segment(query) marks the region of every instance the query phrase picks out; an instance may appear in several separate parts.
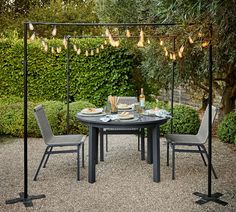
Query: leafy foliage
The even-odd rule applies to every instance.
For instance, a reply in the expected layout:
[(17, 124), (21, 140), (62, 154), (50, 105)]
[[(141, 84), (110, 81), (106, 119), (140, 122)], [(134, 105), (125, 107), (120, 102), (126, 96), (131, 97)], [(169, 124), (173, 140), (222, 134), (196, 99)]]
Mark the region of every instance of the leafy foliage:
[[(87, 99), (98, 106), (103, 104), (106, 100), (108, 95), (135, 95), (134, 82), (132, 79), (134, 66), (133, 61), (134, 55), (124, 48), (112, 48), (106, 45), (106, 48), (96, 55), (86, 57), (84, 54), (78, 55), (71, 49), (70, 68), (70, 95), (76, 99)], [(36, 41), (28, 45), (28, 83), (29, 95), (31, 99), (43, 99), (64, 101), (66, 97), (66, 51), (64, 50), (59, 54), (45, 53), (41, 48), (40, 41)], [(2, 83), (0, 89), (0, 95), (8, 95), (23, 96), (23, 50), (22, 41), (18, 40), (11, 41), (7, 39), (0, 42), (0, 68), (1, 72), (0, 79)], [(77, 42), (72, 39), (72, 44), (78, 45), (83, 53), (87, 49), (97, 49), (104, 41), (100, 39), (81, 39)], [(62, 44), (62, 40), (58, 40), (54, 39), (52, 42), (48, 41), (49, 48), (55, 48)]]
[[(57, 101), (47, 101), (37, 102), (28, 101), (28, 135), (32, 137), (40, 137), (41, 135), (33, 113), (33, 109), (36, 105), (41, 104), (43, 105), (49, 122), (52, 128), (52, 130), (55, 135), (60, 134), (67, 134), (66, 123), (66, 106), (63, 102)], [(24, 133), (24, 118), (23, 114), (24, 108), (22, 100), (14, 102), (15, 98), (8, 97), (9, 102), (4, 99), (0, 99), (0, 135), (8, 135), (16, 137), (23, 137)], [(75, 120), (75, 114), (83, 108), (90, 107), (94, 107), (94, 105), (88, 102), (84, 101), (79, 101), (70, 104), (70, 133), (82, 133), (87, 134), (87, 128), (78, 121)]]
[(217, 130), (217, 134), (219, 138), (222, 142), (233, 143), (235, 143), (236, 133), (236, 112), (232, 112), (228, 114), (227, 114), (220, 123)]
[[(173, 119), (172, 117), (173, 125), (173, 133), (184, 134), (197, 134), (200, 124), (200, 122), (198, 114), (196, 110), (191, 107), (184, 105), (174, 105), (173, 112)], [(171, 110), (170, 105), (167, 103), (160, 101), (156, 102), (147, 102), (146, 107), (149, 108), (155, 108), (164, 109), (170, 112)], [(170, 133), (171, 127), (171, 121), (169, 120), (166, 124), (162, 125), (161, 126), (161, 135), (164, 135)]]

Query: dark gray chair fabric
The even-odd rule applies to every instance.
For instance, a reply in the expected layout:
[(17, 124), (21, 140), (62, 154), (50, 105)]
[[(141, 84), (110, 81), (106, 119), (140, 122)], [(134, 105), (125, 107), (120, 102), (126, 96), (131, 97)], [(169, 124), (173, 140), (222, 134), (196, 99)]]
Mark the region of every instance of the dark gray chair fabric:
[[(82, 145), (82, 165), (84, 168), (84, 143), (87, 136), (85, 135), (61, 135), (55, 136), (52, 131), (51, 127), (46, 116), (44, 109), (42, 105), (39, 105), (34, 108), (34, 114), (38, 125), (40, 129), (41, 134), (46, 145), (46, 148), (40, 163), (33, 180), (36, 181), (39, 172), (44, 161), (43, 169), (44, 168), (45, 168), (49, 158), (50, 154), (71, 153), (77, 153), (77, 180), (80, 180), (80, 149)], [(69, 147), (67, 146), (76, 147), (76, 149), (56, 150), (53, 150), (54, 147)]]
[[(169, 134), (165, 136), (167, 141), (167, 166), (169, 166), (169, 146), (173, 147), (172, 148), (172, 179), (175, 179), (175, 152), (179, 152), (200, 153), (205, 166), (207, 166), (207, 164), (204, 158), (204, 154), (206, 155), (207, 161), (208, 159), (208, 154), (204, 145), (206, 142), (208, 138), (208, 116), (209, 112), (208, 107), (207, 107), (204, 113), (198, 133), (196, 135), (186, 134)], [(212, 106), (212, 122), (213, 124), (216, 114), (217, 110), (216, 107)], [(217, 176), (213, 167), (212, 165), (212, 170), (215, 178), (217, 179)], [(190, 147), (197, 147), (197, 149), (186, 148), (182, 148), (187, 146)]]
[[(104, 132), (106, 140), (106, 152), (108, 152), (108, 135), (111, 134), (137, 134), (138, 136), (138, 149), (140, 152), (140, 143), (141, 129), (135, 128), (120, 128), (118, 129), (104, 129)], [(137, 103), (138, 103), (137, 97), (119, 96), (118, 99), (118, 104), (124, 104), (131, 105)]]

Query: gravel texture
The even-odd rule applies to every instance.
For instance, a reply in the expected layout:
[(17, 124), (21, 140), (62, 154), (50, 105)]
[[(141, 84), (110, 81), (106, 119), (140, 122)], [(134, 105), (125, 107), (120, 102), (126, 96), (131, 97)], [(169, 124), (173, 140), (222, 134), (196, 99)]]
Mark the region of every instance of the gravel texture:
[(166, 167), (166, 146), (163, 138), (161, 141), (161, 183), (154, 183), (152, 180), (152, 165), (140, 160), (140, 152), (137, 151), (137, 137), (132, 135), (109, 135), (109, 152), (105, 153), (105, 161), (99, 163), (96, 167), (96, 183), (92, 184), (88, 183), (87, 178), (87, 140), (85, 145), (86, 155), (86, 165), (85, 169), (81, 168), (81, 181), (76, 181), (76, 154), (68, 154), (52, 155), (49, 160), (47, 168), (41, 170), (38, 176), (38, 181), (33, 181), (33, 176), (46, 146), (42, 139), (28, 139), (29, 164), (29, 195), (34, 195), (45, 194), (46, 198), (33, 201), (33, 207), (27, 208), (21, 203), (10, 205), (5, 204), (6, 200), (18, 197), (18, 193), (23, 192), (23, 139), (10, 139), (10, 141), (0, 143), (0, 211), (68, 211), (70, 212), (79, 211), (154, 211), (166, 212), (171, 211), (182, 212), (197, 211), (236, 211), (236, 151), (230, 146), (213, 139), (213, 163), (219, 179), (215, 180), (213, 177), (212, 184), (213, 192), (219, 192), (225, 194), (220, 198), (228, 203), (227, 207), (211, 202), (201, 206), (194, 202), (200, 198), (193, 195), (193, 192), (197, 192), (207, 193), (207, 169), (204, 165), (199, 154), (177, 154), (176, 161), (176, 180), (171, 180), (171, 167)]

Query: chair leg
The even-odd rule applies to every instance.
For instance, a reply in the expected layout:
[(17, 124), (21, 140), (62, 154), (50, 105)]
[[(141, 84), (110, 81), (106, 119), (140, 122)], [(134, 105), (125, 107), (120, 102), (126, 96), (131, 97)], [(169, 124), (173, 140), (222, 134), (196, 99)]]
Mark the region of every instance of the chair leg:
[(82, 167), (85, 168), (84, 157), (84, 142), (82, 145)]
[(50, 146), (47, 146), (44, 153), (39, 165), (39, 166), (33, 179), (35, 182), (37, 180), (37, 176), (39, 172), (43, 162), (48, 151), (49, 147)]
[(171, 142), (167, 141), (167, 166), (169, 166), (169, 147), (170, 143)]
[(203, 161), (205, 166), (207, 166), (205, 159), (202, 152), (201, 153), (201, 149), (199, 145), (198, 147), (199, 151), (200, 151), (201, 157)]
[[(214, 169), (213, 165), (211, 163), (211, 167), (213, 174), (215, 178), (215, 179), (219, 179), (218, 178)], [(209, 165), (209, 160), (208, 156), (209, 157), (205, 147), (206, 146), (202, 145), (201, 146), (203, 149), (207, 157), (208, 162)]]
[(77, 181), (81, 180), (80, 179), (80, 145), (78, 145), (77, 148)]
[(171, 146), (172, 144), (172, 180), (176, 179), (175, 178), (175, 146), (172, 142)]
[(106, 137), (105, 135), (106, 141), (106, 152), (108, 152), (108, 135), (106, 131)]
[(54, 147), (50, 147), (50, 148), (45, 161), (43, 167), (44, 168), (46, 168), (46, 165), (48, 161), (50, 155), (53, 148)]

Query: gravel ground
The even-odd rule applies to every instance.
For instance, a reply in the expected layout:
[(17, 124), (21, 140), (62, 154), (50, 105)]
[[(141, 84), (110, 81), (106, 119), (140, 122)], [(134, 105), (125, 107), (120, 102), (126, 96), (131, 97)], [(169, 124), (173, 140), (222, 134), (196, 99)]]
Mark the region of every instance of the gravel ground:
[[(196, 154), (177, 154), (176, 167), (176, 180), (171, 180), (171, 167), (166, 167), (166, 146), (164, 140), (161, 141), (161, 183), (154, 183), (152, 180), (152, 165), (140, 160), (140, 152), (137, 151), (137, 137), (130, 135), (110, 135), (109, 151), (105, 155), (105, 162), (100, 162), (96, 167), (96, 183), (92, 184), (88, 183), (87, 178), (87, 166), (81, 169), (81, 181), (76, 181), (76, 154), (63, 154), (51, 156), (47, 168), (41, 170), (38, 177), (38, 181), (34, 182), (32, 179), (45, 147), (42, 139), (28, 139), (29, 165), (29, 195), (34, 195), (45, 194), (46, 198), (33, 201), (33, 207), (25, 208), (22, 203), (18, 203), (11, 205), (6, 205), (5, 200), (18, 197), (18, 193), (23, 191), (23, 139), (12, 139), (7, 142), (0, 142), (0, 211), (70, 211), (157, 211), (166, 212), (171, 211), (182, 212), (197, 211), (236, 211), (236, 151), (228, 145), (221, 143), (215, 139), (213, 142), (213, 163), (219, 179), (213, 179), (213, 192), (220, 192), (224, 194), (221, 199), (229, 203), (227, 206), (222, 206), (215, 203), (210, 203), (200, 206), (194, 202), (200, 198), (193, 195), (193, 192), (197, 192), (207, 193), (207, 169), (203, 164), (200, 155)], [(86, 144), (86, 154), (87, 152), (87, 142)], [(87, 153), (86, 155), (86, 165), (87, 163)]]

